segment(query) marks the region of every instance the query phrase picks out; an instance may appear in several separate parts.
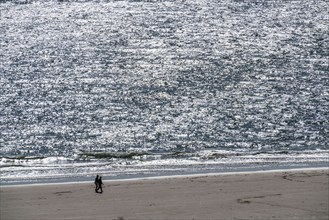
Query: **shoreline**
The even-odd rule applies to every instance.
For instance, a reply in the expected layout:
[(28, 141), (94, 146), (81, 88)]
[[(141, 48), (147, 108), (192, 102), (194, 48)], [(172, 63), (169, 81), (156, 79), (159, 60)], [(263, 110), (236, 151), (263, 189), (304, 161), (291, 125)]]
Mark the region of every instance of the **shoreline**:
[[(255, 174), (283, 172), (290, 171), (294, 172), (297, 171), (306, 171), (321, 170), (325, 170), (329, 171), (329, 167), (310, 167), (306, 168), (276, 169), (263, 170), (245, 171), (234, 171), (222, 172), (200, 173), (192, 174), (170, 175), (157, 176), (143, 177), (139, 177), (111, 179), (104, 179), (103, 181), (104, 183), (128, 181), (152, 180), (176, 178), (194, 177), (215, 176), (231, 175), (242, 174), (251, 174), (255, 173)], [(85, 180), (83, 181), (70, 181), (56, 182), (36, 183), (14, 184), (7, 184), (1, 185), (0, 183), (0, 187), (20, 187), (29, 186), (34, 185), (32, 186), (53, 185), (78, 184), (87, 184), (93, 182), (93, 176), (90, 181)]]
[[(203, 173), (183, 174), (166, 175), (154, 176), (138, 177), (126, 178), (104, 179), (103, 180), (104, 183), (116, 182), (129, 181), (152, 180), (156, 180), (176, 178), (195, 177), (214, 176), (232, 175), (241, 174), (251, 174), (255, 173), (255, 174), (283, 172), (289, 172), (308, 171), (325, 170), (329, 171), (329, 167), (308, 167), (306, 168), (298, 168), (276, 169), (261, 170), (241, 171), (231, 171)], [(76, 181), (65, 181), (37, 183), (25, 183), (19, 184), (11, 183), (7, 184), (0, 183), (0, 187), (19, 187), (30, 186), (55, 185), (78, 184), (87, 184), (93, 182), (93, 177), (91, 177), (90, 180)]]
[(235, 173), (197, 175), (154, 178), (150, 179), (104, 181), (104, 193), (95, 193), (93, 182), (39, 185), (9, 186), (0, 188), (1, 192), (1, 219), (33, 219), (37, 220), (66, 219), (97, 219), (101, 220), (134, 219), (274, 219), (327, 219), (329, 212), (328, 191), (329, 177), (329, 169), (304, 169)]

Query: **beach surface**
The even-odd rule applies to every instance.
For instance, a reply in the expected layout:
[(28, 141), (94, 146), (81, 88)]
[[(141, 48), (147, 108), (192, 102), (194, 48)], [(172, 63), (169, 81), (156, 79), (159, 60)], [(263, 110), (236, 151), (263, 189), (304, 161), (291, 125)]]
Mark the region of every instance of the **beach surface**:
[(77, 183), (17, 186), (1, 186), (1, 220), (18, 219), (41, 219), (45, 220), (56, 219), (136, 219), (328, 219), (329, 213), (328, 207), (329, 189), (329, 170), (325, 169), (299, 170), (290, 170), (266, 172), (260, 172), (199, 175), (175, 177), (164, 177), (157, 179), (150, 179), (111, 181), (104, 182), (103, 193), (95, 193), (93, 180), (88, 183)]

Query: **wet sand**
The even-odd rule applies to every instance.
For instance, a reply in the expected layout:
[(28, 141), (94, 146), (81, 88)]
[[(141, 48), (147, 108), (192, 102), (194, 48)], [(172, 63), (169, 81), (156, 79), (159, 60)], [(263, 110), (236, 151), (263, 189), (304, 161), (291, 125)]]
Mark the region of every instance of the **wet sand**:
[(22, 219), (46, 220), (63, 219), (105, 219), (109, 220), (116, 219), (184, 219), (328, 219), (329, 215), (328, 207), (329, 189), (329, 169), (317, 169), (315, 170), (293, 170), (253, 173), (243, 173), (211, 175), (199, 175), (153, 179), (118, 181), (108, 181), (104, 183), (104, 193), (100, 194), (95, 193), (93, 183), (79, 183), (14, 186), (1, 186), (1, 220)]

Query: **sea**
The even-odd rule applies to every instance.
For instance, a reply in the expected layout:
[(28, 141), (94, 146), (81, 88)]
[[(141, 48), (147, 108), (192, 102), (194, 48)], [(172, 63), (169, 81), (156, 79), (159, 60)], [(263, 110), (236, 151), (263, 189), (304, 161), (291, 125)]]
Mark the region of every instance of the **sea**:
[(329, 167), (329, 2), (324, 0), (0, 0), (0, 151), (1, 185), (92, 180), (97, 173), (107, 180), (176, 175), (320, 167)]

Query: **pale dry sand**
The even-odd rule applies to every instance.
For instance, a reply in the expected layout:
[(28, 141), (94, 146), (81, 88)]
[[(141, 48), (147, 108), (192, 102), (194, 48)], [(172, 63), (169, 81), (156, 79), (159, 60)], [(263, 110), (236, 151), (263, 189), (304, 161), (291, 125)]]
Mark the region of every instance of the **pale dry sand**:
[(255, 219), (328, 219), (329, 177), (328, 169), (321, 169), (317, 170), (283, 171), (276, 172), (215, 175), (206, 175), (156, 179), (125, 181), (110, 181), (105, 183), (104, 194), (95, 194), (93, 183), (87, 183), (65, 184), (33, 186), (21, 186), (1, 187), (1, 220), (14, 219), (52, 220), (57, 219), (127, 219)]

